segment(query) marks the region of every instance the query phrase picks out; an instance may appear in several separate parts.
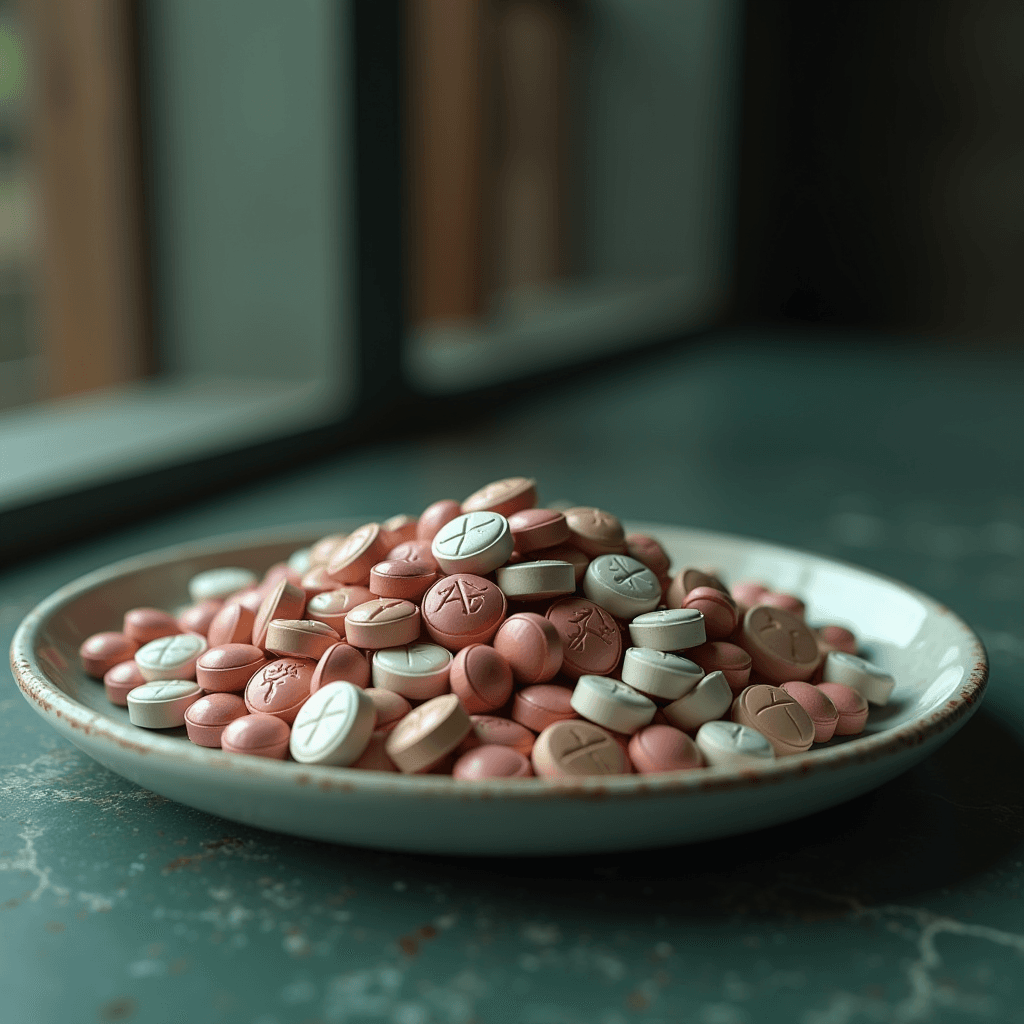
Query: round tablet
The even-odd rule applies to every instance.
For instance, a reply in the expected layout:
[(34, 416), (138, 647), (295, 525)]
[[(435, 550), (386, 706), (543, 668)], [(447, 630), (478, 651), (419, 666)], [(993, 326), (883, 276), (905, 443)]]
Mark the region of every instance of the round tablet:
[(550, 620), (539, 614), (524, 612), (511, 615), (502, 623), (492, 641), (493, 649), (503, 657), (510, 667), (516, 683), (526, 685), (546, 682), (554, 678), (561, 668), (563, 660), (563, 645), (560, 635)]
[(781, 609), (760, 605), (749, 609), (743, 619), (742, 632), (742, 644), (751, 657), (753, 670), (773, 684), (794, 680), (806, 681), (812, 677), (820, 662), (820, 655), (816, 637), (801, 619)]
[(101, 632), (88, 637), (79, 647), (79, 654), (83, 671), (92, 678), (102, 678), (109, 669), (122, 662), (131, 660), (139, 649), (138, 644), (119, 632)]
[(399, 544), (416, 538), (418, 519), (406, 514), (398, 514), (390, 517), (380, 524), (386, 545), (389, 549)]
[(491, 511), (506, 516), (535, 506), (537, 502), (536, 481), (530, 478), (520, 477), (509, 477), (491, 483), (479, 489), (462, 502), (461, 509), (463, 513), (478, 511)]
[(310, 680), (310, 693), (315, 692), (324, 685), (331, 682), (346, 681), (360, 688), (368, 688), (371, 680), (371, 669), (363, 652), (344, 642), (334, 644), (326, 650), (320, 658)]
[(473, 644), (459, 650), (452, 663), (449, 684), (470, 715), (495, 710), (505, 704), (511, 695), (513, 687), (513, 672), (505, 657), (494, 648), (483, 644)]
[(372, 566), (387, 557), (386, 536), (382, 535), (380, 525), (376, 523), (369, 523), (360, 527), (351, 534), (333, 551), (327, 567), (328, 574), (340, 584), (366, 584)]
[(326, 567), (322, 565), (317, 565), (307, 570), (302, 576), (299, 585), (306, 595), (307, 601), (318, 594), (331, 591), (337, 589), (338, 583), (328, 575)]
[(498, 513), (487, 511), (477, 511), (460, 515), (442, 527), (434, 537), (431, 548), (432, 556), (446, 573), (468, 573), (483, 575), (504, 564), (512, 553), (514, 544), (507, 520)]
[(388, 559), (375, 565), (370, 571), (369, 588), (374, 595), (381, 597), (398, 598), (417, 602), (437, 579), (437, 572), (420, 562), (402, 559)]
[(345, 767), (351, 764), (361, 756), (369, 743), (374, 728), (376, 715), (375, 706), (364, 690), (345, 682), (333, 682), (322, 687), (303, 704), (292, 726), (289, 748), (294, 761), (310, 764), (328, 764)]
[(245, 754), (273, 759), (284, 759), (288, 751), (290, 732), (290, 725), (279, 718), (265, 714), (248, 714), (230, 721), (221, 733), (221, 749), (227, 752)]
[[(706, 637), (711, 640), (723, 640), (730, 636), (736, 628), (739, 615), (737, 606), (728, 593), (712, 587), (697, 587), (690, 591), (683, 600), (682, 607), (699, 610), (704, 616)], [(672, 607), (672, 599), (668, 598), (667, 603)]]
[(867, 699), (857, 690), (844, 684), (824, 682), (817, 686), (831, 701), (839, 714), (834, 736), (856, 735), (862, 732), (866, 724), (869, 710)]
[(373, 732), (367, 745), (360, 757), (349, 766), (354, 769), (390, 772), (393, 773), (398, 772), (398, 768), (386, 753), (386, 733), (378, 729)]
[(293, 722), (300, 709), (310, 696), (310, 683), (315, 664), (308, 660), (288, 657), (273, 661), (255, 672), (245, 687), (244, 696), (246, 705), (251, 712), (269, 714), (279, 718), (288, 723)]
[(224, 602), (219, 599), (208, 599), (183, 609), (177, 616), (176, 621), (180, 631), (187, 633), (196, 633), (205, 636), (218, 612), (222, 609)]
[(266, 635), (270, 622), (276, 619), (301, 619), (306, 605), (306, 593), (300, 587), (292, 585), (285, 579), (280, 579), (267, 593), (255, 617), (252, 633), (252, 643), (261, 648), (265, 647)]
[(331, 626), (317, 620), (305, 619), (274, 619), (268, 626), (264, 645), (267, 651), (283, 656), (290, 656), (318, 660), (328, 648), (339, 642), (342, 638)]
[(738, 695), (748, 684), (751, 670), (751, 658), (747, 652), (735, 644), (724, 641), (711, 641), (686, 651), (686, 656), (706, 672), (721, 671), (725, 676), (734, 695)]
[(311, 549), (307, 547), (295, 550), (287, 559), (287, 564), (290, 570), (300, 574), (304, 574), (310, 569), (311, 565), (310, 557), (311, 553)]
[[(236, 592), (227, 599), (221, 609), (226, 606), (237, 604), (249, 610), (255, 618), (265, 594), (259, 587), (253, 587)], [(214, 620), (211, 620), (210, 629)]]
[(818, 743), (828, 742), (834, 734), (838, 723), (839, 715), (834, 705), (827, 695), (817, 687), (809, 683), (798, 681), (791, 681), (782, 684), (781, 688), (805, 710), (813, 723), (815, 732), (814, 741)]
[(630, 637), (634, 646), (666, 651), (677, 651), (703, 644), (706, 638), (703, 614), (698, 609), (681, 608), (656, 610), (637, 615), (629, 624)]
[(103, 676), (104, 689), (108, 700), (113, 704), (123, 707), (127, 707), (127, 696), (130, 691), (146, 682), (134, 660), (128, 660), (112, 666)]
[(267, 664), (267, 660), (262, 650), (250, 644), (230, 643), (207, 649), (196, 661), (196, 679), (200, 686), (207, 692), (241, 692), (255, 673)]
[(709, 767), (735, 768), (739, 769), (759, 767), (775, 759), (775, 753), (769, 740), (756, 730), (738, 723), (719, 721), (710, 721), (701, 726), (696, 735), (695, 742)]
[(184, 724), (186, 709), (203, 695), (203, 691), (194, 681), (188, 680), (167, 679), (148, 682), (131, 690), (126, 696), (130, 723), (144, 728), (157, 729), (179, 727)]
[(531, 561), (562, 561), (567, 562), (573, 566), (575, 584), (578, 585), (583, 579), (591, 557), (570, 543), (566, 543), (531, 553), (526, 560)]
[(431, 552), (431, 540), (416, 539), (401, 543), (388, 551), (386, 560), (408, 561), (420, 566), (425, 570), (439, 572), (439, 567)]
[(645, 647), (633, 647), (626, 650), (621, 673), (622, 681), (641, 693), (656, 698), (675, 701), (694, 689), (705, 674), (701, 667), (688, 659), (676, 654)]
[(622, 652), (622, 636), (611, 614), (593, 602), (583, 598), (568, 598), (557, 602), (548, 609), (546, 616), (556, 628), (563, 642), (563, 661), (562, 672), (572, 680), (583, 674), (612, 675), (617, 666)]
[(703, 757), (693, 740), (684, 732), (671, 726), (656, 724), (643, 727), (631, 737), (628, 746), (628, 755), (635, 770), (641, 774), (652, 774), (670, 771), (695, 769), (704, 765)]
[(471, 723), (468, 715), (455, 694), (444, 694), (427, 701), (408, 713), (389, 734), (385, 746), (388, 755), (403, 773), (418, 773), (427, 771), (455, 749), (470, 730)]
[(310, 549), (309, 560), (310, 566), (322, 565), (327, 566), (333, 553), (347, 538), (347, 534), (332, 534), (319, 539)]
[(164, 610), (148, 607), (133, 608), (125, 613), (123, 621), (123, 634), (137, 644), (142, 645), (160, 637), (175, 634), (180, 631), (174, 616)]
[(841, 651), (831, 651), (824, 660), (823, 681), (844, 684), (857, 690), (871, 703), (878, 705), (886, 705), (895, 687), (895, 679), (888, 673), (860, 657)]
[(734, 722), (749, 726), (762, 733), (770, 742), (777, 756), (803, 753), (810, 749), (815, 737), (815, 727), (809, 715), (800, 704), (783, 689), (769, 685), (759, 684), (746, 687), (733, 702), (730, 716)]
[(223, 606), (212, 619), (207, 632), (208, 643), (212, 647), (230, 643), (251, 643), (253, 626), (255, 622), (255, 613), (243, 604), (231, 601)]
[(471, 574), (457, 573), (438, 580), (424, 596), (422, 604), (423, 623), (432, 639), (451, 650), (457, 650), (474, 643), (485, 643), (491, 639), (506, 615), (507, 603), (502, 591), (490, 580)]
[(349, 611), (345, 621), (345, 637), (352, 646), (374, 650), (405, 645), (414, 642), (420, 635), (420, 611), (414, 603), (398, 599), (377, 598), (364, 603)]
[(388, 732), (396, 726), (400, 720), (412, 710), (412, 706), (406, 698), (395, 692), (370, 687), (366, 691), (367, 696), (373, 701), (376, 711), (376, 731)]
[(620, 618), (630, 619), (635, 616), (655, 609), (661, 600), (661, 586), (655, 574), (640, 562), (626, 555), (604, 554), (596, 557), (590, 562), (583, 581), (584, 592), (589, 599)]
[(459, 746), (459, 753), (480, 745), (493, 744), (513, 747), (528, 757), (535, 742), (535, 734), (525, 726), (513, 720), (490, 715), (471, 714), (472, 728)]
[(210, 599), (223, 599), (235, 592), (257, 584), (258, 576), (249, 569), (238, 567), (220, 567), (201, 572), (191, 578), (188, 585), (190, 599), (195, 603)]
[(771, 592), (762, 583), (751, 581), (741, 581), (734, 584), (731, 589), (731, 594), (737, 603), (749, 608), (759, 604), (761, 596)]
[(823, 645), (829, 650), (841, 651), (853, 655), (857, 655), (857, 643), (855, 635), (847, 628), (836, 625), (826, 625), (819, 627), (815, 630), (819, 641), (819, 648)]
[[(439, 530), (448, 523), (462, 513), (460, 503), (451, 499), (442, 499), (433, 503), (422, 512), (417, 522), (416, 539), (422, 541), (431, 542)], [(389, 555), (389, 557), (405, 557), (401, 555)]]
[(306, 611), (307, 617), (324, 623), (332, 627), (341, 637), (345, 637), (345, 621), (348, 614), (352, 609), (375, 598), (367, 587), (352, 585), (319, 594), (309, 599)]
[(574, 593), (576, 588), (575, 570), (573, 565), (566, 561), (543, 559), (499, 567), (495, 573), (496, 582), (507, 598), (521, 601), (542, 600)]
[(411, 700), (426, 700), (449, 691), (449, 675), (452, 665), (452, 656), (444, 647), (427, 643), (413, 643), (405, 646), (378, 650), (374, 653), (372, 663), (372, 684), (374, 688), (394, 691)]
[(190, 741), (198, 745), (216, 748), (221, 747), (221, 736), (225, 727), (232, 721), (248, 713), (242, 698), (233, 693), (215, 693), (202, 696), (185, 710), (185, 726)]
[(690, 567), (686, 567), (680, 570), (671, 580), (666, 597), (666, 603), (671, 607), (682, 607), (686, 597), (689, 593), (698, 588), (711, 588), (721, 592), (732, 599), (727, 587), (714, 574)]
[(625, 537), (625, 541), (628, 555), (644, 564), (660, 579), (668, 574), (670, 567), (670, 559), (661, 544), (654, 538), (644, 534), (630, 534)]
[(500, 745), (481, 745), (461, 755), (452, 768), (452, 777), (462, 780), (475, 780), (493, 778), (520, 778), (533, 776), (532, 766), (529, 758), (512, 747)]
[(593, 675), (582, 675), (577, 682), (570, 700), (570, 706), (584, 718), (615, 732), (623, 734), (632, 734), (644, 726), (650, 724), (656, 710), (654, 702), (624, 683), (610, 678)]
[(687, 694), (662, 709), (669, 723), (689, 732), (695, 731), (704, 723), (721, 718), (728, 711), (732, 701), (732, 691), (723, 674), (717, 671), (708, 674)]
[(625, 553), (625, 534), (620, 521), (612, 514), (593, 507), (574, 507), (564, 511), (571, 535), (571, 542), (591, 557), (609, 553)]
[(536, 732), (540, 732), (557, 721), (574, 720), (580, 717), (571, 705), (573, 691), (564, 686), (548, 683), (524, 687), (515, 694), (511, 715), (514, 721)]
[(273, 590), (283, 580), (294, 586), (299, 587), (301, 582), (301, 574), (293, 570), (286, 562), (282, 561), (274, 564), (268, 568), (259, 584), (259, 588), (265, 596)]
[(135, 659), (142, 674), (149, 681), (172, 679), (194, 679), (196, 660), (208, 647), (205, 636), (195, 633), (183, 633), (158, 638), (140, 648), (135, 654)]
[(531, 760), (536, 775), (552, 778), (566, 778), (611, 775), (628, 773), (627, 757), (618, 741), (602, 728), (588, 721), (561, 721), (548, 726), (538, 736), (531, 753)]
[(564, 514), (553, 509), (529, 508), (512, 513), (507, 517), (515, 546), (515, 550), (522, 554), (545, 549), (568, 541), (570, 533)]
[(804, 602), (794, 595), (769, 591), (761, 595), (758, 604), (773, 607), (780, 608), (793, 614), (800, 618), (804, 617), (806, 611)]

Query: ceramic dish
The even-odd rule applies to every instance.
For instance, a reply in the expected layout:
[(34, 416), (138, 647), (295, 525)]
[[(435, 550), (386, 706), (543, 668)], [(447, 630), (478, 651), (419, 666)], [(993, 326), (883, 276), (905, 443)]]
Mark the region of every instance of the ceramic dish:
[(845, 564), (753, 540), (654, 524), (629, 524), (660, 539), (677, 565), (715, 566), (727, 581), (751, 578), (804, 597), (810, 622), (834, 622), (852, 628), (871, 656), (897, 678), (897, 687), (890, 705), (872, 709), (866, 733), (748, 771), (710, 770), (580, 780), (571, 785), (542, 779), (459, 782), (443, 776), (406, 776), (266, 760), (191, 745), (182, 730), (160, 733), (132, 727), (125, 710), (107, 703), (101, 683), (84, 676), (78, 665), (77, 648), (88, 634), (117, 627), (125, 610), (142, 604), (173, 608), (187, 601), (187, 580), (203, 569), (230, 563), (260, 570), (343, 523), (230, 538), (174, 547), (112, 565), (69, 584), (39, 605), (19, 627), (12, 645), (12, 667), (26, 699), (61, 734), (112, 771), (161, 795), (224, 818), (294, 835), (367, 847), (450, 854), (549, 854), (633, 849), (720, 837), (786, 821), (847, 800), (902, 773), (948, 739), (978, 707), (987, 680), (987, 660), (978, 638), (959, 618), (933, 600), (897, 582)]

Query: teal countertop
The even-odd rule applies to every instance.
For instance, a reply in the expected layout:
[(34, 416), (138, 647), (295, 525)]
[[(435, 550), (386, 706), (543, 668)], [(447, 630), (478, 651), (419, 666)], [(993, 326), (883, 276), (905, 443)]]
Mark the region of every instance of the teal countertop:
[(991, 684), (982, 709), (944, 748), (899, 779), (847, 804), (791, 824), (707, 844), (614, 856), (493, 860), (407, 856), (329, 846), (245, 828), (166, 801), (111, 774), (67, 744), (30, 710), (7, 673), (0, 697), (0, 1020), (13, 1024), (96, 1021), (336, 1024), (683, 1024), (1024, 1021), (1024, 389), (1021, 359), (927, 345), (776, 333), (715, 336), (500, 407), (467, 401), (462, 427), (335, 458), (19, 566), (0, 579), (0, 639), (7, 646), (20, 617), (59, 585), (110, 561), (174, 542), (274, 524), (416, 511), (440, 496), (462, 497), (489, 479), (523, 472), (538, 477), (544, 499), (600, 505), (623, 516), (749, 534), (847, 559), (902, 579), (946, 602), (979, 632), (991, 656)]

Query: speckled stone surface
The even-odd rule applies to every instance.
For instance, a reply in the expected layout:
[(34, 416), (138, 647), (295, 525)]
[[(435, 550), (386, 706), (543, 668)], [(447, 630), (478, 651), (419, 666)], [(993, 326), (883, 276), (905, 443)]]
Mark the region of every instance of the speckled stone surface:
[(1008, 357), (875, 340), (869, 347), (840, 346), (833, 338), (725, 336), (507, 408), (466, 408), (466, 428), (379, 449), (368, 449), (22, 565), (0, 579), (0, 639), (7, 645), (21, 615), (60, 584), (109, 561), (177, 541), (279, 523), (417, 510), (440, 496), (462, 498), (488, 479), (520, 472), (537, 476), (545, 499), (597, 504), (629, 517), (751, 534), (857, 562), (907, 581), (946, 602), (978, 630), (992, 657), (991, 682), (982, 710), (937, 755), (873, 793), (795, 824), (700, 846), (599, 858), (476, 860), (401, 856), (321, 845), (240, 827), (157, 798), (101, 768), (58, 737), (23, 701), (8, 673), (0, 692), (0, 1017), (11, 1022), (244, 1022), (248, 1024), (491, 1024), (740, 1024), (1023, 1020), (1024, 997), (1024, 363)]

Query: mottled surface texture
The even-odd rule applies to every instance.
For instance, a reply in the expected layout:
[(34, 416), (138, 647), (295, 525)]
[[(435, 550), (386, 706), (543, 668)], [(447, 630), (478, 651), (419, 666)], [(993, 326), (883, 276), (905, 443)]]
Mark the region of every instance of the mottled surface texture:
[(983, 709), (936, 756), (874, 793), (797, 823), (735, 839), (645, 854), (552, 860), (464, 860), (386, 855), (323, 845), (245, 829), (164, 801), (103, 770), (65, 742), (31, 711), (9, 677), (0, 689), (0, 944), (0, 1019), (13, 1022), (173, 1022), (461, 1024), (513, 1021), (528, 1024), (843, 1024), (853, 1022), (1024, 1020), (1024, 473), (1024, 393), (1020, 361), (925, 346), (840, 347), (836, 341), (723, 337), (636, 366), (588, 378), (569, 394), (543, 394), (515, 408), (465, 403), (464, 427), (404, 445), (365, 450), (20, 567), (0, 581), (0, 637), (6, 645), (23, 613), (60, 584), (109, 561), (176, 541), (278, 523), (417, 510), (442, 495), (462, 498), (490, 478), (523, 472), (538, 476), (544, 499), (597, 504), (629, 517), (752, 534), (856, 562), (908, 581), (948, 603), (978, 630), (991, 655), (991, 681)]

